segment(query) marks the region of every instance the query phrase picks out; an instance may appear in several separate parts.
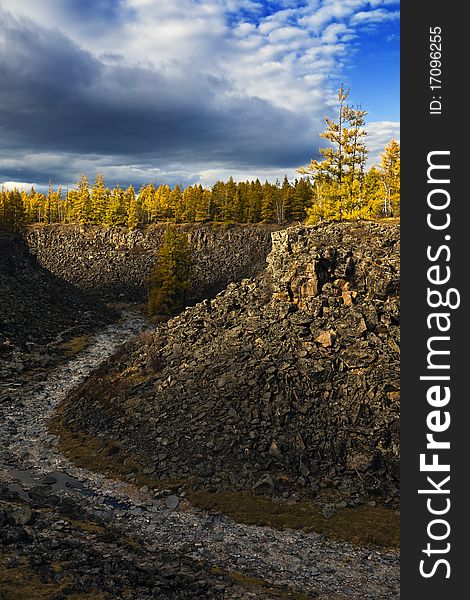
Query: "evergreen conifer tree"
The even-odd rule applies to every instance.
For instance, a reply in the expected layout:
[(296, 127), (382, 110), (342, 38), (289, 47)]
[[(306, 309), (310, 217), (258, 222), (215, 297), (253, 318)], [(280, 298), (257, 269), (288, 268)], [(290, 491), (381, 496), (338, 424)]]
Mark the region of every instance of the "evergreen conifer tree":
[(105, 222), (108, 205), (109, 190), (106, 189), (104, 182), (104, 178), (102, 174), (97, 174), (94, 184), (91, 191), (90, 222), (97, 224), (101, 224)]
[(78, 183), (77, 195), (74, 199), (74, 211), (73, 218), (75, 222), (82, 223), (87, 223), (91, 222), (91, 199), (88, 179), (84, 174)]
[(365, 133), (364, 126), (366, 112), (361, 107), (353, 108), (346, 103), (350, 92), (341, 86), (338, 93), (338, 106), (337, 121), (325, 116), (326, 130), (319, 135), (330, 142), (330, 146), (320, 149), (323, 161), (312, 160), (308, 167), (297, 169), (301, 174), (311, 174), (315, 182), (316, 202), (308, 212), (309, 216), (308, 221), (313, 223), (320, 219), (337, 219), (357, 217), (361, 215), (361, 195), (367, 152), (364, 142)]
[(381, 158), (380, 171), (380, 176), (384, 190), (384, 195), (383, 210), (384, 216), (393, 216), (399, 214), (400, 202), (400, 144), (393, 138), (386, 146)]
[(132, 185), (130, 185), (125, 192), (124, 196), (125, 204), (127, 208), (127, 226), (132, 229), (136, 228), (139, 223), (140, 219), (140, 212), (137, 198), (134, 189)]
[(151, 273), (150, 279), (148, 309), (151, 316), (166, 315), (173, 314), (184, 307), (188, 291), (190, 287), (190, 253), (188, 237), (183, 231), (179, 231), (177, 227), (173, 226), (166, 229), (161, 246), (158, 251), (156, 263)]
[(26, 227), (26, 212), (21, 192), (17, 189), (5, 191), (3, 188), (0, 197), (0, 230), (11, 233), (23, 233)]

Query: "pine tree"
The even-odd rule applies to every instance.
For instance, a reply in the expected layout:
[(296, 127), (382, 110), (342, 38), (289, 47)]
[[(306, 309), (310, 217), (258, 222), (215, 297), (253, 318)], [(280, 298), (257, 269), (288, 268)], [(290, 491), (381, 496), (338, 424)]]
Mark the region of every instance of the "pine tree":
[(51, 206), (53, 203), (53, 196), (54, 192), (51, 181), (49, 181), (48, 194), (46, 198), (46, 201), (44, 205), (44, 214), (43, 219), (44, 223), (51, 223)]
[(263, 188), (258, 178), (256, 181), (250, 183), (248, 192), (247, 209), (247, 221), (250, 223), (258, 223), (262, 220), (261, 214), (263, 199)]
[(343, 201), (345, 208), (345, 212), (349, 218), (360, 216), (363, 202), (362, 191), (364, 179), (365, 165), (368, 153), (365, 144), (365, 138), (367, 134), (364, 128), (364, 120), (367, 113), (360, 105), (354, 109), (348, 106), (345, 112), (347, 127), (343, 127), (346, 141), (345, 148), (345, 170), (344, 179), (346, 186), (346, 195)]
[(292, 202), (290, 216), (291, 221), (301, 221), (306, 218), (307, 209), (311, 204), (313, 193), (309, 180), (306, 178), (300, 178), (299, 180), (295, 180), (294, 185), (294, 189), (292, 197)]
[(290, 221), (293, 201), (293, 189), (286, 175), (283, 181), (282, 186), (279, 191), (277, 203), (276, 216), (278, 225), (282, 225), (285, 223)]
[(21, 192), (17, 189), (6, 191), (3, 188), (0, 197), (0, 230), (11, 233), (23, 233), (26, 227), (26, 212)]
[(280, 191), (277, 185), (271, 184), (267, 180), (262, 186), (263, 195), (261, 209), (261, 218), (264, 223), (273, 223), (277, 222), (277, 213), (278, 195)]
[(365, 218), (382, 218), (384, 214), (383, 210), (384, 206), (384, 188), (381, 179), (381, 174), (379, 170), (376, 166), (372, 166), (366, 174), (364, 181), (364, 188), (363, 193), (366, 200), (366, 205)]
[(298, 169), (299, 173), (312, 175), (313, 179), (319, 182), (317, 190), (321, 207), (313, 205), (309, 212), (309, 222), (314, 222), (320, 218), (333, 219), (351, 218), (357, 216), (361, 210), (361, 195), (367, 152), (364, 142), (366, 134), (364, 127), (366, 111), (359, 107), (353, 108), (346, 103), (350, 92), (341, 86), (338, 93), (338, 106), (337, 121), (325, 116), (326, 130), (319, 136), (329, 141), (331, 146), (319, 149), (323, 157), (322, 161), (312, 160), (308, 167)]
[(225, 182), (218, 180), (212, 187), (212, 201), (213, 209), (214, 213), (213, 218), (214, 221), (219, 221), (223, 220), (223, 213), (226, 196), (225, 189)]
[(141, 207), (141, 219), (144, 224), (148, 224), (155, 218), (156, 210), (155, 202), (156, 200), (156, 191), (155, 187), (153, 183), (140, 187), (142, 188), (139, 191), (139, 199)]
[(161, 184), (156, 192), (155, 199), (155, 214), (154, 216), (155, 220), (171, 219), (174, 216), (172, 212), (171, 205), (171, 188), (167, 185)]
[(6, 191), (2, 185), (2, 189), (0, 192), (0, 231), (7, 231), (7, 223), (9, 222), (8, 215), (9, 210)]
[(91, 222), (91, 199), (88, 179), (84, 174), (78, 183), (77, 195), (74, 199), (74, 206), (73, 221), (80, 223), (87, 223)]
[(53, 222), (65, 222), (65, 203), (64, 199), (62, 195), (62, 188), (59, 184), (58, 190), (53, 192), (53, 214), (52, 218)]
[(196, 222), (207, 222), (212, 220), (212, 212), (213, 208), (212, 203), (212, 194), (210, 190), (201, 188), (196, 208), (195, 219)]
[(166, 229), (157, 257), (156, 263), (151, 273), (150, 279), (148, 309), (151, 316), (170, 315), (184, 307), (188, 291), (190, 287), (190, 253), (188, 237), (185, 233), (173, 226)]
[(130, 185), (125, 192), (124, 197), (125, 204), (127, 208), (127, 226), (131, 229), (136, 228), (139, 223), (140, 219), (140, 209), (137, 197), (136, 196), (135, 191), (132, 185)]
[(104, 184), (104, 178), (102, 174), (97, 174), (94, 184), (91, 191), (90, 220), (90, 222), (97, 224), (101, 224), (105, 222), (108, 205), (109, 189), (108, 191)]
[(384, 190), (384, 194), (383, 211), (385, 217), (399, 214), (400, 202), (400, 144), (393, 138), (386, 146), (381, 158), (380, 171), (380, 176)]
[(197, 186), (189, 186), (184, 189), (182, 196), (182, 209), (178, 216), (178, 222), (193, 223), (195, 220), (199, 194), (199, 190)]
[(233, 221), (234, 217), (236, 196), (237, 192), (237, 187), (232, 176), (231, 176), (225, 185), (225, 193), (221, 210), (221, 217), (222, 221), (227, 222)]
[(26, 213), (26, 218), (28, 223), (38, 222), (38, 207), (39, 203), (38, 199), (39, 197), (33, 185), (29, 192), (23, 199), (24, 204)]
[(74, 189), (70, 189), (72, 190), (67, 190), (66, 195), (66, 222), (71, 223), (76, 222), (76, 207), (78, 200), (78, 190)]
[(338, 198), (338, 185), (330, 180), (326, 174), (320, 174), (314, 179), (313, 186), (313, 197), (311, 206), (307, 210), (307, 223), (314, 224), (320, 221), (335, 219), (341, 217), (338, 208), (339, 203)]
[(56, 192), (55, 191), (50, 180), (49, 184), (48, 193), (44, 205), (44, 211), (43, 220), (45, 223), (58, 222), (62, 222), (64, 219), (64, 209), (62, 197), (62, 191), (60, 185)]
[(170, 218), (175, 219), (175, 222), (179, 222), (179, 220), (182, 210), (182, 192), (181, 188), (177, 183), (171, 191), (169, 200), (170, 202)]
[(239, 182), (237, 186), (234, 202), (233, 217), (236, 222), (241, 223), (247, 222), (247, 214), (248, 194), (249, 182)]
[(128, 217), (124, 190), (118, 185), (110, 193), (108, 206), (106, 216), (106, 224), (113, 226), (126, 226)]

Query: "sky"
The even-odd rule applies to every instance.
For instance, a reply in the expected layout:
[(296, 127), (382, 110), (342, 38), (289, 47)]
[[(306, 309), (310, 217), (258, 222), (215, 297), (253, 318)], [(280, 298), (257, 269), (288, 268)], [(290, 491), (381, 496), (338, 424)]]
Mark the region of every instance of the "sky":
[(51, 179), (53, 185), (74, 185), (83, 173), (91, 179), (103, 172), (107, 185), (139, 185), (150, 182), (212, 185), (218, 179), (295, 178), (297, 168), (318, 157), (325, 115), (334, 117), (337, 90), (342, 82), (350, 91), (349, 102), (367, 109), (369, 163), (377, 162), (386, 143), (393, 138), (399, 139), (399, 1), (383, 0), (85, 0), (0, 0), (0, 185), (44, 188)]

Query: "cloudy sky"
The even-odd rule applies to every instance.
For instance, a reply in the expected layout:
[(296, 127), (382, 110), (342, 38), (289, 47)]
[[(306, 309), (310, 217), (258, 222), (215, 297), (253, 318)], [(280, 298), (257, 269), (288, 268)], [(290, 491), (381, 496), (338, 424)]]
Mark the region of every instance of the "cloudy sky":
[(155, 181), (211, 184), (217, 179), (232, 175), (237, 179), (295, 177), (296, 168), (307, 163), (324, 144), (317, 136), (324, 128), (323, 115), (334, 115), (335, 93), (341, 81), (351, 88), (350, 100), (368, 110), (368, 145), (373, 161), (390, 138), (399, 136), (399, 2), (389, 0), (0, 0), (0, 181), (44, 185), (51, 179), (55, 185), (74, 184), (82, 173), (92, 179), (100, 171), (109, 185)]

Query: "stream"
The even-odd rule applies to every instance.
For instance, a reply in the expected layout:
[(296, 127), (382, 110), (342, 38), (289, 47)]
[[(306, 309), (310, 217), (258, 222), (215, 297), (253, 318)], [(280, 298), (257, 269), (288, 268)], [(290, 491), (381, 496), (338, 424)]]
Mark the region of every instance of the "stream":
[(30, 488), (46, 485), (57, 496), (73, 496), (88, 511), (132, 534), (140, 536), (160, 547), (183, 551), (187, 555), (224, 570), (261, 578), (275, 585), (286, 585), (294, 590), (316, 594), (329, 594), (321, 597), (390, 599), (399, 597), (399, 556), (395, 554), (324, 539), (323, 535), (289, 530), (283, 531), (239, 524), (224, 516), (192, 509), (182, 498), (115, 480), (75, 466), (57, 449), (57, 438), (47, 431), (47, 421), (55, 407), (98, 366), (115, 352), (118, 347), (148, 326), (141, 316), (130, 311), (125, 313), (120, 322), (109, 326), (95, 335), (86, 349), (67, 363), (52, 369), (45, 380), (11, 388), (9, 401), (0, 404), (0, 482), (26, 499)]

